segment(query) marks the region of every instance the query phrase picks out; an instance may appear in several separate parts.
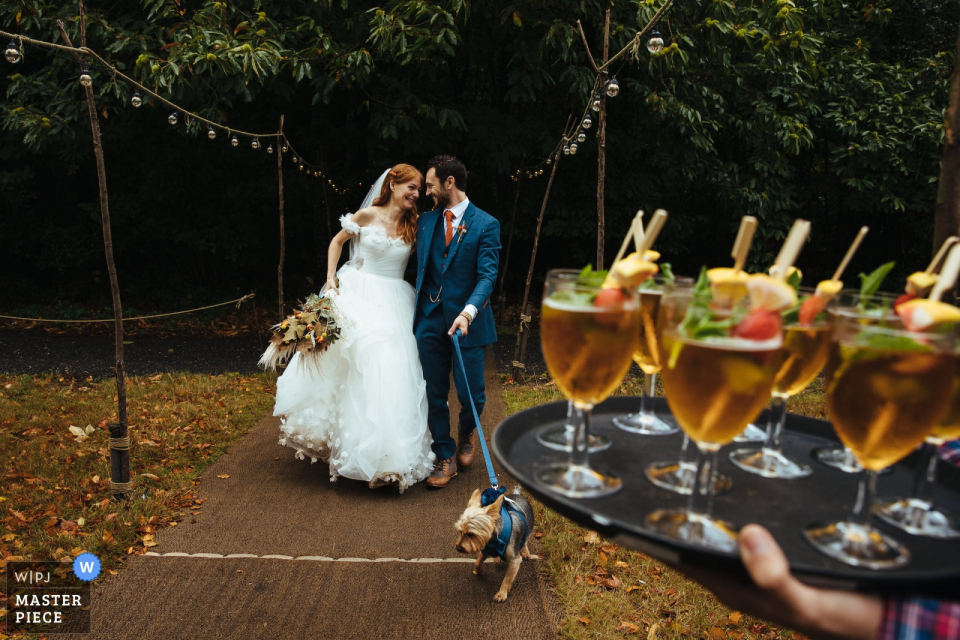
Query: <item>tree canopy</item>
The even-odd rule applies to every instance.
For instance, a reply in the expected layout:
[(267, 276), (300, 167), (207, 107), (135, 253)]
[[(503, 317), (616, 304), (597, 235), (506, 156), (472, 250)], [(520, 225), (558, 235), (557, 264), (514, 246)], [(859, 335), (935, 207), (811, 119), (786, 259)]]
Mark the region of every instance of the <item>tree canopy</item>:
[[(702, 264), (724, 265), (741, 215), (755, 215), (760, 223), (750, 265), (769, 266), (794, 217), (813, 221), (811, 241), (798, 260), (811, 281), (828, 276), (861, 224), (872, 229), (849, 273), (897, 260), (896, 278), (924, 266), (930, 254), (943, 118), (960, 14), (960, 0), (677, 0), (660, 25), (667, 46), (655, 55), (641, 47), (614, 66), (622, 91), (607, 103), (607, 243), (611, 258), (636, 209), (666, 208), (671, 215), (657, 247), (678, 270), (694, 274)], [(249, 131), (276, 131), (281, 113), (291, 142), (338, 184), (340, 193), (286, 164), (288, 292), (301, 297), (324, 280), (324, 250), (339, 215), (356, 208), (375, 175), (401, 160), (422, 166), (436, 153), (458, 154), (471, 172), (468, 194), (476, 204), (507, 223), (513, 211), (515, 170), (540, 163), (557, 143), (569, 115), (584, 111), (594, 79), (575, 23), (581, 20), (594, 55), (601, 49), (604, 13), (611, 8), (611, 52), (621, 49), (647, 23), (664, 0), (531, 0), (527, 1), (401, 0), (379, 4), (352, 0), (145, 0), (139, 3), (93, 2), (86, 6), (87, 46), (152, 90), (211, 120)], [(210, 142), (199, 122), (167, 124), (168, 109), (148, 101), (139, 110), (130, 105), (133, 88), (91, 64), (101, 118), (121, 288), (135, 303), (165, 305), (253, 288), (271, 291), (278, 253), (276, 158), (250, 148), (248, 139), (233, 149), (223, 135)], [(74, 59), (26, 46), (21, 64), (0, 63), (0, 235), (5, 239), (3, 305), (108, 299), (99, 229), (96, 182), (86, 109)], [(596, 143), (592, 129), (576, 156), (562, 157), (545, 220), (538, 268), (585, 265), (596, 254)], [(79, 44), (78, 6), (75, 2), (0, 0), (0, 29), (58, 43), (57, 19)], [(522, 286), (524, 264), (547, 179), (521, 177), (517, 229), (507, 286)]]

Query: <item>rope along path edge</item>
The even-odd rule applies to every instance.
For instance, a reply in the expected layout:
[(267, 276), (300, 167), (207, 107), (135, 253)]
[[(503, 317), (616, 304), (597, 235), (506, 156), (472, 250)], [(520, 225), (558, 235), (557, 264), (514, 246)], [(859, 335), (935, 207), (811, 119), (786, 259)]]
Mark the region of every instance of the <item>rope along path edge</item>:
[[(128, 318), (123, 318), (123, 322), (157, 318), (190, 313), (235, 303), (237, 308), (244, 302), (255, 297), (255, 293), (250, 293), (238, 299), (198, 308), (181, 311)], [(64, 323), (105, 323), (114, 322), (115, 318), (103, 319), (83, 319), (73, 320), (30, 318), (0, 315), (0, 319), (37, 322)]]

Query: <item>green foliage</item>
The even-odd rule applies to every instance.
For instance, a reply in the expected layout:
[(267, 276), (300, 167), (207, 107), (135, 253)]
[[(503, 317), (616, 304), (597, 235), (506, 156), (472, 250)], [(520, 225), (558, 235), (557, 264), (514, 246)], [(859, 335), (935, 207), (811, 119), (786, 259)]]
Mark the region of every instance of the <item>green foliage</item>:
[[(798, 264), (815, 281), (828, 277), (861, 224), (872, 228), (851, 269), (896, 257), (904, 276), (929, 258), (933, 206), (960, 0), (700, 0), (675, 3), (660, 26), (667, 45), (655, 56), (641, 49), (614, 64), (622, 92), (608, 101), (606, 217), (611, 258), (635, 210), (663, 207), (672, 213), (656, 247), (680, 273), (692, 273), (703, 264), (724, 265), (741, 215), (753, 215), (760, 221), (748, 267), (759, 270), (770, 265), (796, 216), (813, 221), (813, 234)], [(402, 160), (422, 165), (435, 153), (455, 153), (470, 169), (470, 199), (505, 222), (512, 211), (514, 187), (508, 175), (518, 167), (537, 163), (556, 143), (568, 115), (582, 113), (594, 81), (575, 22), (582, 21), (593, 55), (601, 58), (604, 2), (563, 0), (467, 2), (463, 0), (394, 0), (381, 4), (355, 0), (144, 0), (87, 7), (87, 45), (156, 92), (223, 125), (253, 131), (275, 131), (281, 112), (296, 147), (348, 189), (342, 197), (297, 173), (287, 173), (288, 276), (296, 296), (324, 277), (328, 207), (334, 233), (338, 214), (355, 208), (380, 168)], [(92, 66), (115, 216), (116, 246), (124, 290), (154, 300), (270, 286), (277, 262), (275, 158), (205, 140), (201, 123), (166, 125), (167, 109), (148, 100), (140, 110), (130, 107), (131, 87)], [(0, 235), (33, 239), (5, 255), (3, 267), (16, 283), (11, 296), (89, 298), (106, 294), (98, 243), (98, 202), (86, 110), (74, 60), (27, 47), (22, 64), (0, 66), (0, 197), (31, 215), (0, 215)], [(596, 126), (575, 157), (562, 157), (545, 220), (537, 269), (585, 264), (596, 255)], [(0, 29), (59, 42), (56, 20), (62, 19), (75, 45), (81, 40), (75, 2), (0, 0)], [(523, 269), (547, 179), (522, 181), (512, 268)], [(663, 0), (630, 0), (611, 9), (610, 51), (619, 51), (651, 18)], [(507, 274), (507, 288), (523, 287), (521, 275)]]

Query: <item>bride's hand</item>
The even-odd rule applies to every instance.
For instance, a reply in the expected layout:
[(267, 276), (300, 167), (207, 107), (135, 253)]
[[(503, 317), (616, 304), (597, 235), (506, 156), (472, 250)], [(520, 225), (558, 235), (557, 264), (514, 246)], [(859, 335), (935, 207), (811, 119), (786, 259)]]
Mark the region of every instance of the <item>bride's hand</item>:
[(326, 283), (327, 291), (331, 291), (338, 292), (337, 284), (336, 283), (335, 278), (327, 278)]

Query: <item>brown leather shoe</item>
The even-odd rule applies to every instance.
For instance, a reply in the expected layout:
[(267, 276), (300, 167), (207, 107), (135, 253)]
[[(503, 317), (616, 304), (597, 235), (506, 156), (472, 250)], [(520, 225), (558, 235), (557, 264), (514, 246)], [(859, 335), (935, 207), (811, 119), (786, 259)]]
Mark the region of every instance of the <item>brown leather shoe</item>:
[(453, 457), (437, 462), (434, 471), (427, 479), (427, 485), (434, 488), (441, 488), (447, 485), (450, 480), (457, 475), (457, 464)]
[(474, 449), (473, 445), (474, 435), (475, 431), (468, 435), (460, 434), (456, 456), (457, 466), (466, 468), (470, 466), (472, 462)]

